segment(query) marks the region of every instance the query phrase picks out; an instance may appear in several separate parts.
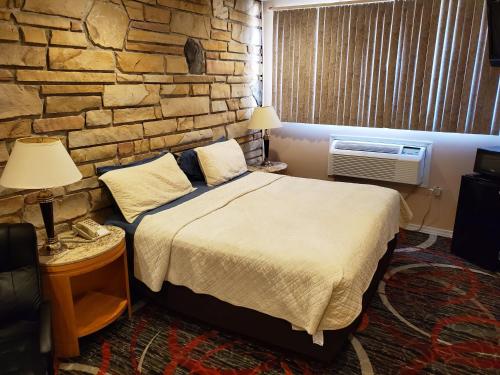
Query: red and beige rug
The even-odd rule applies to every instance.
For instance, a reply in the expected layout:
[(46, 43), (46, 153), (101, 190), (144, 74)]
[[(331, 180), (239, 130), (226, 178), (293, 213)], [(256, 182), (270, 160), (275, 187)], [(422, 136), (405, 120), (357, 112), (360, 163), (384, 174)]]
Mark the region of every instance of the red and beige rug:
[(123, 318), (98, 333), (81, 339), (81, 357), (59, 362), (59, 374), (196, 374), (204, 375), (311, 374), (406, 374), (444, 374), (449, 375), (500, 374), (500, 275), (480, 269), (449, 253), (450, 240), (414, 232), (404, 231), (391, 265), (379, 287), (378, 291), (358, 330), (334, 363), (327, 365), (280, 352), (244, 338), (218, 331), (210, 327), (175, 316), (152, 304), (148, 304), (136, 311), (132, 320)]

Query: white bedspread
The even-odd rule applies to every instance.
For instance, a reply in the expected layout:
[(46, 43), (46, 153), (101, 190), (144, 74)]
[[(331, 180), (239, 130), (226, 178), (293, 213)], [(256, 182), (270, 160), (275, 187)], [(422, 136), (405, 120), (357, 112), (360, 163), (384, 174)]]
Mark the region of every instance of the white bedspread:
[(361, 311), (363, 295), (389, 242), (399, 230), (400, 221), (408, 218), (411, 214), (398, 192), (383, 187), (306, 179), (255, 172), (204, 194), (178, 206), (144, 218), (136, 231), (134, 264), (135, 276), (142, 281), (153, 291), (159, 291), (164, 280), (187, 287), (197, 293), (209, 294), (231, 304), (245, 307), (283, 319), (311, 334), (324, 330), (340, 329), (350, 324)]

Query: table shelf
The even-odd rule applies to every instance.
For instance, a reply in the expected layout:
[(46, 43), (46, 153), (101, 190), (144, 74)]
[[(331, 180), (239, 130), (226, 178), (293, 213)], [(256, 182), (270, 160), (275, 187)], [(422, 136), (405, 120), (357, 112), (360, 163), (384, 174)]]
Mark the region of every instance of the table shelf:
[(120, 316), (124, 312), (127, 307), (127, 299), (120, 298), (115, 296), (99, 292), (89, 291), (82, 296), (76, 299), (74, 303), (76, 327), (78, 337), (85, 336), (95, 332), (109, 324)]

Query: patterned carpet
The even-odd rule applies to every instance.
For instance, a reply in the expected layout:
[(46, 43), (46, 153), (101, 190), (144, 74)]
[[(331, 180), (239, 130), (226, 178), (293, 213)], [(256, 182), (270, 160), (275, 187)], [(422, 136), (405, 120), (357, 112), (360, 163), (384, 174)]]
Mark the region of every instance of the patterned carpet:
[(500, 276), (478, 268), (449, 253), (450, 239), (406, 231), (401, 234), (399, 244), (389, 269), (379, 287), (378, 291), (358, 330), (334, 363), (326, 365), (287, 355), (240, 337), (216, 331), (207, 326), (187, 321), (178, 316), (172, 315), (149, 303), (135, 312), (132, 320), (123, 318), (98, 333), (81, 339), (81, 356), (59, 363), (59, 374), (199, 374), (203, 375), (312, 374), (441, 374), (460, 375), (500, 373)]

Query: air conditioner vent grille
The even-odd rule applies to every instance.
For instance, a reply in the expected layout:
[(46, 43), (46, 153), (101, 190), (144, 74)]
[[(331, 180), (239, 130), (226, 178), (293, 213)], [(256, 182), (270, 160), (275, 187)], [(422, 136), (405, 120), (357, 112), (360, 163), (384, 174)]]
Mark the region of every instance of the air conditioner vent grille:
[(391, 154), (399, 154), (400, 150), (400, 146), (386, 144), (388, 145), (369, 143), (357, 142), (337, 141), (334, 149), (344, 150), (369, 152)]
[(372, 179), (387, 180), (391, 181), (395, 178), (396, 166), (396, 160), (390, 159), (381, 159), (359, 156), (333, 155), (333, 169), (332, 171), (334, 175), (342, 175), (346, 176), (367, 178)]

